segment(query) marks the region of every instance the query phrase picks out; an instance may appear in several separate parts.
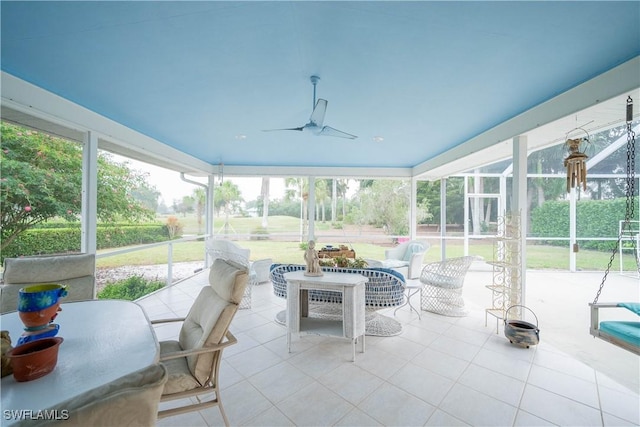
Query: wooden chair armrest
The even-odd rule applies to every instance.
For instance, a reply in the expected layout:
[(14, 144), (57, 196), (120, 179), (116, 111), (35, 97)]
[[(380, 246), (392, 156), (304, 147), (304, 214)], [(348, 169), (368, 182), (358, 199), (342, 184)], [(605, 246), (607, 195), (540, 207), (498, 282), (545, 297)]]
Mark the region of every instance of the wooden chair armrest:
[(160, 362), (164, 361), (188, 356), (219, 351), (229, 346), (237, 343), (237, 339), (232, 333), (228, 331), (226, 335), (226, 341), (219, 344), (212, 345), (186, 350), (179, 351), (163, 354), (160, 357)]
[(594, 308), (617, 308), (619, 303), (599, 303), (593, 304), (595, 303), (589, 303), (590, 306)]
[(181, 322), (185, 320), (184, 316), (183, 318), (173, 318), (161, 319), (151, 320), (151, 323), (152, 325), (157, 324), (168, 323), (177, 322)]

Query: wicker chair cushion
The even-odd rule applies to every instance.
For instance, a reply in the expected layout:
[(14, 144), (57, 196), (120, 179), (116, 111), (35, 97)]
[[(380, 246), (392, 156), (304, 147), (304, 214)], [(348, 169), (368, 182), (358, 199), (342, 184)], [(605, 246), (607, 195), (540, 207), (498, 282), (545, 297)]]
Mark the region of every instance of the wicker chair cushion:
[(445, 288), (458, 288), (463, 286), (463, 281), (464, 277), (453, 277), (439, 274), (435, 273), (429, 273), (424, 275), (423, 283), (430, 285)]
[(389, 269), (406, 267), (409, 265), (409, 261), (393, 259), (386, 259), (381, 262), (381, 263), (383, 267), (381, 268), (385, 268)]
[[(183, 357), (172, 359), (161, 362), (167, 367), (169, 375), (162, 394), (172, 394), (187, 390), (191, 390), (201, 386), (192, 375), (187, 363), (187, 359)], [(184, 350), (177, 341), (164, 341), (160, 343), (160, 348), (161, 354), (165, 354)]]
[(403, 258), (403, 261), (409, 262), (410, 261), (413, 254), (416, 253), (424, 252), (425, 250), (423, 245), (419, 243), (413, 243), (409, 244)]

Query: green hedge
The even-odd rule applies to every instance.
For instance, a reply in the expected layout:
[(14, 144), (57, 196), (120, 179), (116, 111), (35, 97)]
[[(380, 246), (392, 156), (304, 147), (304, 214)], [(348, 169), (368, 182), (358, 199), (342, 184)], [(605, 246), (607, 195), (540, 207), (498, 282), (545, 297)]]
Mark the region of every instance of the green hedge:
[(164, 283), (161, 281), (144, 279), (142, 276), (132, 276), (127, 279), (108, 284), (98, 293), (97, 298), (100, 299), (116, 299), (129, 300), (133, 301), (141, 297), (160, 289), (164, 287)]
[[(576, 229), (577, 237), (610, 238), (617, 238), (619, 231), (619, 221), (624, 220), (626, 205), (626, 198), (607, 200), (582, 200), (577, 202)], [(551, 201), (545, 203), (540, 207), (533, 209), (531, 213), (531, 237), (569, 237), (569, 201)], [(613, 247), (614, 242), (610, 241), (585, 240), (579, 242), (581, 248), (608, 251)], [(541, 242), (550, 245), (568, 247), (569, 241), (550, 240)], [(638, 212), (636, 208), (634, 220), (638, 220)]]
[[(22, 233), (6, 248), (2, 251), (1, 258), (32, 255), (76, 252), (80, 251), (81, 233), (80, 227), (71, 227), (65, 228), (40, 228), (28, 230)], [(158, 224), (147, 224), (143, 225), (123, 225), (97, 226), (97, 249), (113, 248), (141, 244), (160, 242), (169, 240), (169, 234), (166, 225)]]

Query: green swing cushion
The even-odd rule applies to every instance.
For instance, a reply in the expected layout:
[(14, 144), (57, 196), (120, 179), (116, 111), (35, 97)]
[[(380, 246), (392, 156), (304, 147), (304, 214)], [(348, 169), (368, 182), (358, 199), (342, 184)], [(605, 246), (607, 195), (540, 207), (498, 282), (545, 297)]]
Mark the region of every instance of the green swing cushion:
[(604, 321), (600, 323), (600, 330), (619, 339), (632, 344), (632, 345), (640, 347), (640, 322), (622, 321)]
[(640, 303), (619, 303), (618, 306), (621, 307), (625, 308), (631, 311), (640, 316)]

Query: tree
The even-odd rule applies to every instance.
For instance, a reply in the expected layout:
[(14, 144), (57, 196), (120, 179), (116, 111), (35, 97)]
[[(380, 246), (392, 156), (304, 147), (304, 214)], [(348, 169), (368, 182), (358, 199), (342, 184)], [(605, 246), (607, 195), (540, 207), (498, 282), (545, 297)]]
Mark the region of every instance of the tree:
[[(463, 194), (464, 182), (462, 177), (451, 177), (446, 179), (446, 224), (464, 224), (464, 199)], [(417, 200), (419, 204), (427, 203), (430, 208), (431, 217), (430, 218), (435, 224), (440, 224), (440, 188), (441, 184), (439, 180), (437, 181), (419, 181), (417, 188)]]
[(183, 196), (181, 201), (175, 200), (173, 202), (173, 206), (174, 212), (183, 214), (183, 217), (185, 217), (187, 213), (194, 212), (194, 208), (196, 201), (193, 196)]
[[(8, 124), (2, 122), (1, 129), (2, 140), (0, 156), (2, 163), (2, 169), (0, 177), (0, 199), (2, 222), (0, 249), (7, 247), (19, 234), (39, 223), (58, 217), (73, 221), (78, 220), (81, 210), (82, 172), (82, 149), (80, 145), (69, 141)], [(126, 221), (138, 221), (154, 218), (154, 213), (133, 197), (134, 192), (142, 188), (151, 189), (146, 184), (144, 176), (129, 169), (127, 165), (114, 162), (108, 153), (100, 152), (98, 159), (98, 174), (97, 215), (99, 220), (107, 222)]]
[(161, 193), (147, 183), (146, 180), (150, 174), (144, 172), (143, 176), (145, 180), (141, 182), (139, 187), (133, 190), (131, 195), (134, 199), (139, 201), (144, 207), (151, 211), (158, 212), (159, 210), (159, 201), (161, 197)]
[(243, 200), (238, 186), (230, 181), (224, 181), (214, 192), (214, 209), (219, 213), (222, 209), (225, 214), (225, 222), (224, 224), (225, 234), (228, 234), (229, 230), (229, 214), (236, 209), (239, 208), (239, 205)]
[(285, 178), (285, 200), (290, 201), (297, 197), (300, 197), (301, 203), (301, 214), (299, 217), (301, 221), (301, 239), (306, 233), (307, 228), (308, 202), (308, 179), (304, 178)]
[(316, 209), (316, 220), (320, 219), (323, 223), (326, 222), (325, 207), (325, 203), (329, 196), (328, 183), (330, 180), (322, 179), (316, 181), (315, 186), (315, 194), (316, 206), (319, 206), (319, 209)]
[[(348, 188), (348, 179), (341, 179), (337, 180), (336, 187), (336, 195), (342, 198), (342, 220), (344, 221), (346, 214), (346, 195)], [(332, 219), (333, 222), (337, 219)]]
[[(411, 186), (409, 182), (405, 180), (375, 180), (369, 185), (361, 186), (358, 194), (361, 201), (360, 214), (365, 222), (374, 226), (383, 228), (388, 234), (397, 235), (407, 235), (409, 232), (409, 207)], [(420, 202), (417, 207), (417, 220), (420, 221), (424, 218), (430, 216), (427, 202)]]
[(193, 190), (192, 196), (195, 201), (196, 209), (196, 213), (198, 228), (199, 232), (201, 232), (203, 227), (202, 226), (202, 218), (205, 210), (206, 202), (206, 193), (203, 187), (198, 187)]

